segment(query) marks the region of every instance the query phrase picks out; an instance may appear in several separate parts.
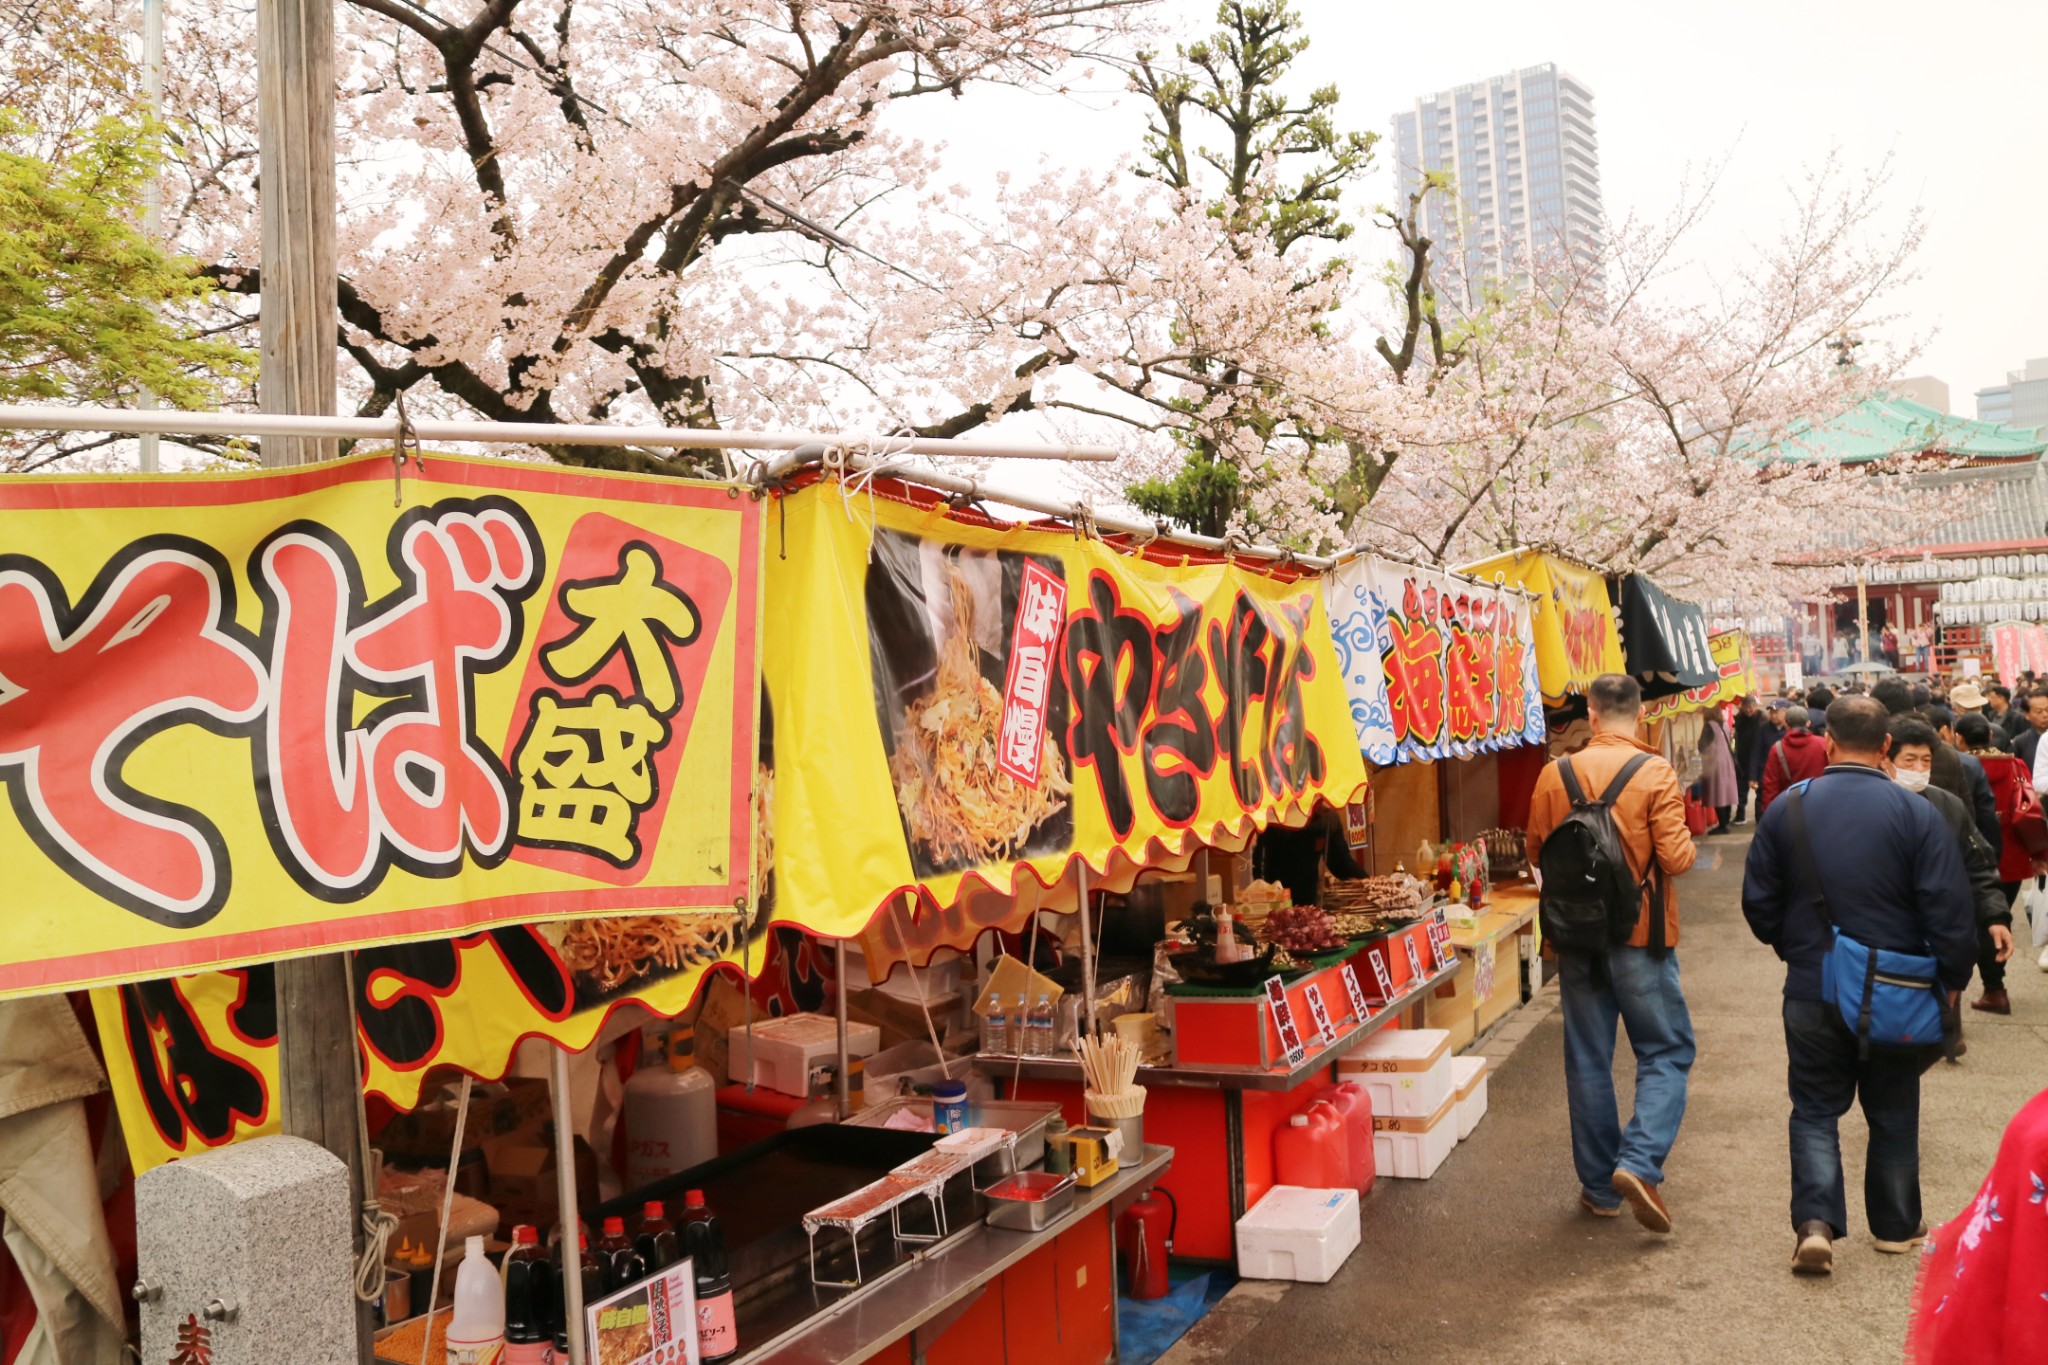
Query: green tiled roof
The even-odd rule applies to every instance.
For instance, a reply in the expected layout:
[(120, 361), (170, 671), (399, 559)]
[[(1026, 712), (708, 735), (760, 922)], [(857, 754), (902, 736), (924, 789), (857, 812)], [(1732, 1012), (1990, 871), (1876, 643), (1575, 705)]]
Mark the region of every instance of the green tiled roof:
[(2048, 446), (2035, 431), (1945, 414), (1910, 399), (1880, 394), (1830, 421), (1817, 425), (1801, 424), (1766, 458), (1794, 460), (1827, 459), (1853, 464), (1902, 455), (1929, 453), (1975, 460), (2024, 460), (2040, 456)]

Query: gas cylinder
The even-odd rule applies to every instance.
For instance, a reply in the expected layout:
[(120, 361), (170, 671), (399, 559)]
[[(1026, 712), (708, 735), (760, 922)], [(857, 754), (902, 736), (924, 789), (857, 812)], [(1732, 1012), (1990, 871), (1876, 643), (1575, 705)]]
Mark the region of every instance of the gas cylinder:
[(1163, 1298), (1169, 1289), (1167, 1269), (1178, 1212), (1169, 1193), (1155, 1187), (1139, 1196), (1119, 1218), (1117, 1236), (1125, 1278), (1127, 1295), (1133, 1299), (1146, 1300)]

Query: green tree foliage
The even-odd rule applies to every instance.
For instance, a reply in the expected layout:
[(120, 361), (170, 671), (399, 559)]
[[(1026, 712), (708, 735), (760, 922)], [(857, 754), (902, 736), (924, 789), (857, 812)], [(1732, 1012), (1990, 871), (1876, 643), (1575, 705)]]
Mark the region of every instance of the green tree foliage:
[[(1269, 234), (1278, 251), (1312, 256), (1308, 244), (1345, 242), (1354, 228), (1344, 218), (1341, 201), (1345, 189), (1369, 170), (1377, 134), (1340, 131), (1336, 122), (1337, 88), (1328, 85), (1294, 99), (1282, 87), (1289, 70), (1308, 45), (1301, 19), (1287, 0), (1224, 0), (1218, 7), (1216, 32), (1203, 41), (1179, 48), (1172, 63), (1148, 53), (1139, 59), (1133, 88), (1150, 103), (1144, 160), (1136, 171), (1202, 203), (1236, 232)], [(1242, 485), (1238, 466), (1209, 440), (1189, 439), (1183, 466), (1168, 478), (1148, 480), (1126, 489), (1134, 505), (1204, 535), (1223, 536), (1240, 506)], [(1239, 403), (1230, 422), (1252, 433), (1274, 424), (1252, 403)], [(1305, 267), (1308, 279), (1334, 263), (1328, 256)]]
[(81, 8), (66, 4), (10, 4), (0, 10), (0, 402), (128, 403), (146, 386), (169, 404), (192, 407), (214, 400), (217, 379), (245, 368), (247, 352), (207, 336), (190, 320), (190, 310), (215, 288), (191, 263), (160, 248), (140, 230), (143, 185), (157, 172), (162, 130), (136, 104), (137, 75), (115, 36)]

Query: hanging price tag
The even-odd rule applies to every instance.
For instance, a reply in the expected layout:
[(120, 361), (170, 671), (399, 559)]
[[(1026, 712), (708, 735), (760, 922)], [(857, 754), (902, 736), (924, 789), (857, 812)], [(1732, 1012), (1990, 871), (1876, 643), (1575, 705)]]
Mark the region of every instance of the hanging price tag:
[(1358, 979), (1355, 963), (1345, 963), (1340, 973), (1348, 993), (1354, 1019), (1361, 1022), (1370, 1018), (1372, 1011)]
[(1429, 931), (1430, 940), (1437, 970), (1441, 970), (1451, 965), (1454, 958), (1454, 951), (1450, 943), (1448, 925), (1442, 911), (1438, 910), (1432, 920)]
[(1284, 1054), (1286, 1067), (1291, 1070), (1301, 1065), (1306, 1056), (1306, 1048), (1295, 1020), (1281, 977), (1275, 976), (1266, 980), (1265, 991)]
[(1391, 1002), (1396, 996), (1390, 972), (1381, 947), (1373, 947), (1369, 953), (1382, 1003)]
[(1403, 944), (1413, 979), (1419, 982), (1426, 974), (1421, 962), (1420, 955), (1412, 932), (1404, 935)]
[(1318, 985), (1312, 982), (1304, 986), (1304, 994), (1311, 1020), (1322, 1043), (1329, 1044), (1335, 1042), (1336, 1032)]

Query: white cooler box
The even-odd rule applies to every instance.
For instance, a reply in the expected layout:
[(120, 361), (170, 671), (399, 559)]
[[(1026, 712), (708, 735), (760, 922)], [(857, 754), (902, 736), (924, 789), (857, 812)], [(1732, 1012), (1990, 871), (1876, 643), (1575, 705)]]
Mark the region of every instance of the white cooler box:
[(1428, 1117), (1373, 1114), (1376, 1175), (1427, 1180), (1460, 1141), (1456, 1096), (1447, 1096), (1438, 1110)]
[(1488, 1066), (1485, 1058), (1476, 1056), (1460, 1056), (1452, 1059), (1457, 1135), (1460, 1141), (1470, 1136), (1487, 1109), (1487, 1088)]
[[(800, 1013), (758, 1023), (750, 1030), (734, 1029), (728, 1043), (729, 1066), (736, 1079), (747, 1066), (750, 1046), (752, 1051), (751, 1082), (794, 1097), (809, 1097), (811, 1074), (815, 1068), (832, 1066), (836, 1063), (837, 1027), (834, 1018), (814, 1013)], [(847, 1035), (849, 1057), (869, 1057), (879, 1050), (880, 1030), (876, 1025), (848, 1022)]]
[(1326, 1283), (1361, 1242), (1361, 1222), (1357, 1191), (1349, 1189), (1329, 1190), (1276, 1185), (1236, 1224), (1235, 1232), (1238, 1272), (1244, 1278)]
[(1363, 1083), (1370, 1095), (1374, 1115), (1420, 1118), (1435, 1114), (1453, 1094), (1449, 1032), (1442, 1029), (1384, 1029), (1352, 1047), (1339, 1061), (1339, 1079)]

